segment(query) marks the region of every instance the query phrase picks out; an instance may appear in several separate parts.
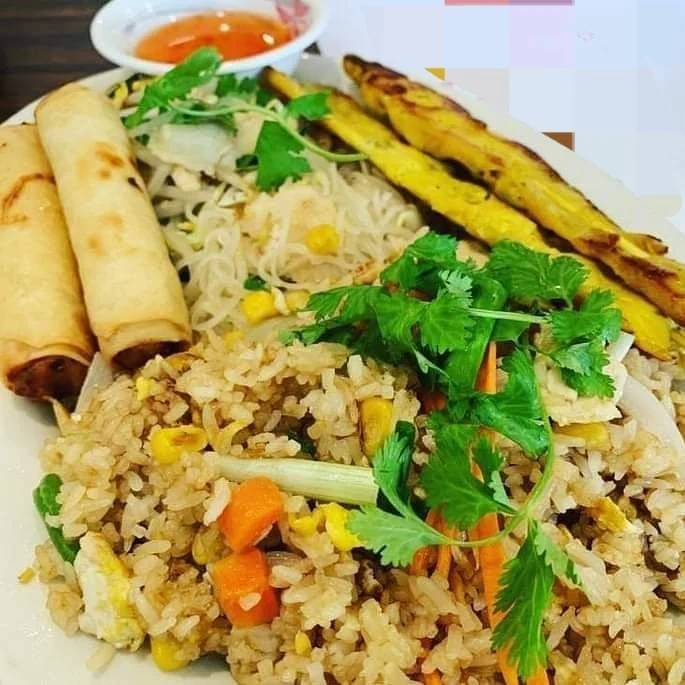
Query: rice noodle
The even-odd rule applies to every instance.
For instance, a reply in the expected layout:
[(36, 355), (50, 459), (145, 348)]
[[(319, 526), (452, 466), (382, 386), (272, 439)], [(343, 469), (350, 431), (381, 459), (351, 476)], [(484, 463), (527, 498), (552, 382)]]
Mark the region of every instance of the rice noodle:
[[(198, 175), (201, 189), (184, 190), (173, 182), (174, 167), (159, 160), (150, 149), (136, 142), (134, 146), (137, 157), (149, 167), (148, 186), (159, 219), (165, 223), (163, 230), (177, 268), (189, 274), (184, 293), (190, 305), (192, 327), (199, 331), (245, 326), (240, 304), (245, 295), (244, 280), (253, 273), (284, 292), (294, 290), (316, 292), (333, 286), (374, 280), (383, 266), (398, 255), (419, 233), (422, 223), (418, 211), (384, 180), (373, 174), (365, 164), (358, 168), (340, 167), (315, 155), (307, 155), (313, 171), (299, 181), (288, 181), (275, 193), (260, 192), (255, 186), (256, 173), (236, 173), (222, 167), (221, 180)], [(315, 254), (307, 247), (305, 239), (308, 231), (320, 224), (334, 225), (341, 245), (335, 254)]]

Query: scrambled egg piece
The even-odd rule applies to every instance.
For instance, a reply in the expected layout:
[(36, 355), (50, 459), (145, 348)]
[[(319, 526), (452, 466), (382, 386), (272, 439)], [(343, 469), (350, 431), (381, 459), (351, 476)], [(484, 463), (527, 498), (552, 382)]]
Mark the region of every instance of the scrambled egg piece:
[(145, 633), (135, 614), (134, 608), (129, 600), (130, 580), (126, 569), (116, 556), (107, 540), (100, 533), (88, 532), (80, 540), (80, 550), (74, 562), (74, 567), (83, 595), (85, 609), (79, 620), (81, 630), (109, 643), (119, 649), (127, 648), (133, 651), (138, 649), (145, 637)]

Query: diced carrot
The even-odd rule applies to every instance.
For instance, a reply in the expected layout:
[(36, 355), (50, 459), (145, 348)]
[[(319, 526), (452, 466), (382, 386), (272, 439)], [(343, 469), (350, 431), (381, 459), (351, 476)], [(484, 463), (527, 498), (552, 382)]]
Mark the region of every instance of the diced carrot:
[(257, 477), (243, 482), (233, 491), (231, 500), (218, 519), (218, 527), (226, 538), (231, 548), (236, 552), (240, 552), (250, 546), (256, 544), (269, 528), (278, 521), (284, 511), (283, 500), (280, 490), (268, 477)]
[(444, 394), (438, 390), (421, 389), (419, 393), (419, 399), (420, 399), (423, 411), (427, 414), (433, 411), (438, 411), (444, 409), (447, 405), (447, 400)]
[(427, 674), (423, 674), (423, 681), (425, 685), (442, 685), (442, 680), (439, 671), (434, 671)]
[[(219, 605), (226, 616), (236, 628), (246, 628), (268, 623), (279, 614), (280, 604), (276, 590), (269, 585), (269, 568), (265, 553), (257, 548), (251, 548), (242, 552), (232, 554), (215, 563), (210, 571)], [(246, 609), (240, 602), (250, 601), (250, 595), (259, 595), (259, 601)]]

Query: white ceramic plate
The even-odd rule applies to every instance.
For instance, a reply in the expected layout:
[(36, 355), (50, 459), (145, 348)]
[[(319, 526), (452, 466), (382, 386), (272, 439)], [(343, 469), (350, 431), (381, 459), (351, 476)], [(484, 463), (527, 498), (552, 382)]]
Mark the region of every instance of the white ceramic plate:
[[(177, 673), (162, 673), (156, 669), (146, 651), (118, 655), (103, 673), (94, 676), (86, 670), (85, 661), (97, 646), (96, 640), (82, 635), (68, 639), (50, 620), (45, 605), (45, 591), (36, 580), (24, 587), (17, 582), (17, 574), (32, 562), (34, 546), (45, 539), (45, 531), (33, 508), (31, 493), (41, 476), (37, 454), (44, 439), (55, 432), (51, 410), (20, 400), (0, 387), (0, 685), (41, 685), (46, 682), (62, 685), (119, 685), (123, 683), (154, 685), (170, 685), (174, 683), (230, 683), (222, 661), (205, 659)], [(538, 132), (498, 111), (466, 92), (444, 91), (494, 130), (531, 148), (547, 161), (567, 180), (578, 187), (601, 209), (627, 229), (655, 234), (665, 240), (675, 257), (685, 258), (685, 237), (669, 222), (653, 214), (625, 187), (587, 161)], [(348, 82), (337, 65), (327, 58), (308, 56), (300, 65), (296, 74), (298, 78), (344, 87)], [(128, 75), (124, 70), (116, 69), (83, 80), (84, 85), (103, 90)], [(33, 121), (34, 102), (5, 122), (12, 124)], [(424, 72), (414, 76), (432, 87), (443, 88), (438, 80)]]

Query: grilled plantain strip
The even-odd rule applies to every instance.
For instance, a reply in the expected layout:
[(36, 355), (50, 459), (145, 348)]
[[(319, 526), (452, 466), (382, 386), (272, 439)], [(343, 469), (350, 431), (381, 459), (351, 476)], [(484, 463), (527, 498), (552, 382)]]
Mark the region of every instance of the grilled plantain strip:
[[(329, 130), (352, 147), (366, 154), (371, 162), (394, 184), (406, 190), (483, 242), (492, 245), (503, 239), (517, 240), (533, 249), (555, 255), (562, 254), (547, 244), (535, 224), (516, 210), (503, 203), (483, 188), (475, 184), (454, 179), (441, 163), (404, 143), (387, 127), (364, 112), (358, 103), (340, 92), (333, 91), (328, 99), (332, 111), (321, 123)], [(580, 295), (596, 288), (610, 290), (623, 314), (625, 328), (635, 333), (637, 344), (646, 352), (663, 359), (669, 358), (671, 323), (652, 306), (638, 295), (605, 275), (592, 261), (573, 255), (587, 267), (589, 276)], [(315, 86), (304, 86), (286, 75), (268, 68), (264, 73), (266, 84), (277, 93), (288, 99), (321, 89)]]
[(518, 209), (571, 244), (579, 252), (602, 262), (627, 284), (644, 295), (678, 323), (685, 324), (685, 266), (663, 255), (664, 247), (657, 238), (623, 231), (577, 190), (568, 184), (536, 154), (522, 145), (496, 136), (459, 105), (438, 93), (376, 63), (368, 63), (355, 56), (345, 56), (344, 63), (345, 71), (359, 86), (364, 103), (376, 114), (387, 116), (393, 128), (413, 146), (437, 158), (455, 160), (467, 167), (471, 174), (492, 190), (501, 200)]

